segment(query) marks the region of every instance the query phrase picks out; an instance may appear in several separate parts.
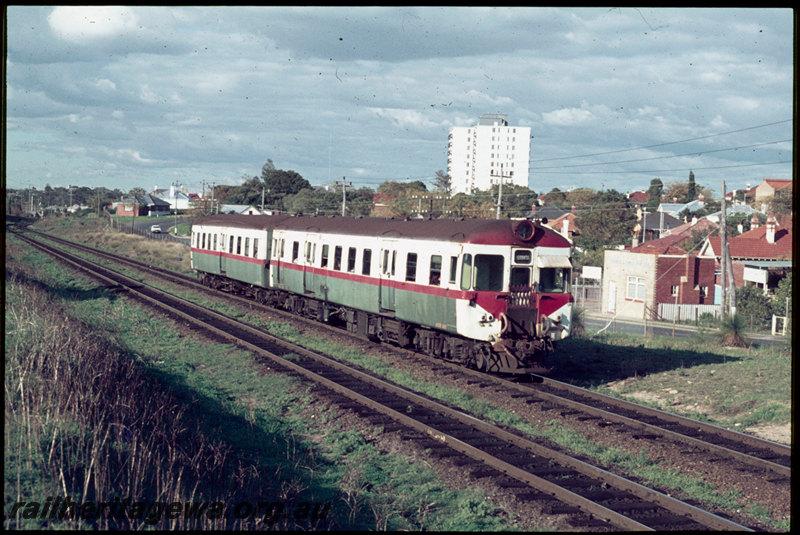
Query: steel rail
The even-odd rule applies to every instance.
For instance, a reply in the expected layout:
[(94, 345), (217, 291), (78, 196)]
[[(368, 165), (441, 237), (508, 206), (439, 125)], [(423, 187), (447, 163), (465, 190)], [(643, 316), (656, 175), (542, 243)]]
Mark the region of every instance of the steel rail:
[[(594, 415), (605, 420), (622, 424), (639, 429), (646, 433), (676, 440), (712, 453), (731, 458), (755, 468), (768, 470), (782, 477), (791, 477), (791, 467), (787, 464), (782, 464), (688, 435), (682, 432), (639, 420), (579, 401), (532, 388), (522, 387), (516, 383), (500, 379), (506, 384), (551, 403)], [(791, 447), (703, 422), (605, 395), (542, 376), (534, 376), (544, 385), (562, 390), (610, 406), (652, 417), (687, 428), (735, 442), (739, 442), (757, 450), (768, 450), (780, 457), (791, 459)], [(181, 283), (188, 284), (213, 292), (193, 278), (154, 266), (36, 231), (29, 231), (71, 247), (76, 247), (150, 272)], [(245, 304), (263, 306), (282, 314), (285, 312), (232, 294), (225, 294)], [(465, 373), (477, 373), (459, 366), (455, 367)], [(480, 372), (479, 378), (493, 377)], [(438, 364), (453, 365), (437, 359)], [(314, 325), (330, 327), (315, 321)], [(298, 319), (295, 314), (286, 315)]]
[[(93, 275), (172, 313), (199, 327), (206, 329), (270, 359), (274, 362), (344, 395), (405, 425), (434, 437), (448, 446), (488, 465), (513, 478), (540, 489), (592, 515), (623, 528), (639, 530), (650, 528), (611, 509), (592, 501), (487, 453), (443, 431), (356, 392), (349, 388), (278, 355), (227, 330), (216, 326), (181, 308), (202, 309), (197, 305), (159, 290), (141, 291), (145, 287), (140, 282), (84, 259), (77, 262), (70, 259), (68, 254), (46, 246), (48, 251), (84, 271), (94, 271)], [(440, 413), (534, 454), (546, 457), (589, 476), (598, 478), (638, 497), (655, 503), (676, 514), (686, 516), (711, 529), (747, 529), (742, 526), (665, 495), (539, 445), (461, 412), (345, 365), (328, 357), (287, 342), (244, 323), (203, 308), (204, 314), (257, 338), (265, 339), (355, 378), (360, 385), (366, 383), (404, 398), (410, 402)], [(168, 305), (163, 302), (164, 295), (174, 303)], [(96, 272), (97, 270), (115, 273), (111, 276)]]

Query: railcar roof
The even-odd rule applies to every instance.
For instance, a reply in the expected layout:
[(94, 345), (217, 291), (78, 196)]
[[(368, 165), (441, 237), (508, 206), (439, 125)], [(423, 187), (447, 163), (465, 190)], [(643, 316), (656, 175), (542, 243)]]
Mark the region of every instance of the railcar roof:
[(336, 217), (323, 216), (255, 215), (228, 214), (209, 216), (196, 221), (195, 224), (250, 229), (277, 229), (365, 236), (377, 236), (389, 238), (425, 239), (482, 244), (513, 244), (523, 247), (527, 246), (570, 247), (570, 242), (552, 229), (537, 225), (535, 240), (525, 242), (519, 239), (513, 231), (520, 221), (471, 219), (457, 220), (438, 219), (434, 220)]

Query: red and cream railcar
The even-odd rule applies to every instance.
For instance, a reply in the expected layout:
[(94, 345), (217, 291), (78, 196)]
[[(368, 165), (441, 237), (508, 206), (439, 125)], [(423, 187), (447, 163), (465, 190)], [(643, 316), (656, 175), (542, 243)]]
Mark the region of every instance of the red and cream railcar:
[(572, 309), (570, 243), (556, 232), (531, 220), (399, 220), (298, 216), (214, 216), (200, 220), (193, 226), (192, 265), (210, 285), (252, 295), (260, 300), (324, 321), (341, 320), (350, 331), (416, 348), (443, 358), (489, 371), (520, 373), (538, 371), (553, 342), (569, 336)]

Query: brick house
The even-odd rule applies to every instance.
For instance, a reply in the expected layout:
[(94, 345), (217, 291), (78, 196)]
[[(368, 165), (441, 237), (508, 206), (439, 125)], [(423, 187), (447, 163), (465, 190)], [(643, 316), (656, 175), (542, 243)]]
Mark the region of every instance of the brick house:
[[(792, 233), (793, 217), (789, 215), (778, 218), (771, 214), (764, 226), (760, 225), (755, 215), (751, 221), (751, 230), (729, 239), (728, 244), (734, 275), (734, 284), (737, 288), (747, 284), (759, 286), (766, 293), (772, 292), (782, 277), (791, 271), (792, 263)], [(720, 263), (721, 253), (721, 240), (719, 236), (709, 236), (700, 250), (700, 256), (713, 258), (718, 272), (721, 267)], [(717, 285), (721, 282), (718, 278)]]
[(602, 311), (622, 317), (655, 319), (659, 303), (702, 305), (714, 304), (715, 263), (713, 258), (704, 258), (688, 253), (677, 244), (687, 239), (685, 235), (677, 234), (648, 242), (626, 250), (605, 250), (602, 301)]
[(133, 196), (126, 198), (122, 198), (116, 205), (116, 212), (118, 216), (135, 216), (164, 215), (170, 213), (170, 204), (158, 198), (148, 194), (141, 196)]

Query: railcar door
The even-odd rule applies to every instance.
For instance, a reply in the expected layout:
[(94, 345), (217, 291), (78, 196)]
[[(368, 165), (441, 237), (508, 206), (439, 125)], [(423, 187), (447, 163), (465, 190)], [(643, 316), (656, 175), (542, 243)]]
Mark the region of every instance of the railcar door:
[(314, 266), (316, 265), (317, 245), (321, 239), (319, 235), (308, 235), (304, 244), (303, 263), (303, 291), (308, 294), (314, 294), (318, 291), (317, 284), (317, 277), (314, 270)]
[(395, 281), (395, 277), (397, 262), (397, 250), (396, 243), (393, 239), (392, 241), (383, 241), (381, 250), (380, 265), (380, 308), (384, 310), (395, 311), (396, 303), (395, 296), (396, 292)]

